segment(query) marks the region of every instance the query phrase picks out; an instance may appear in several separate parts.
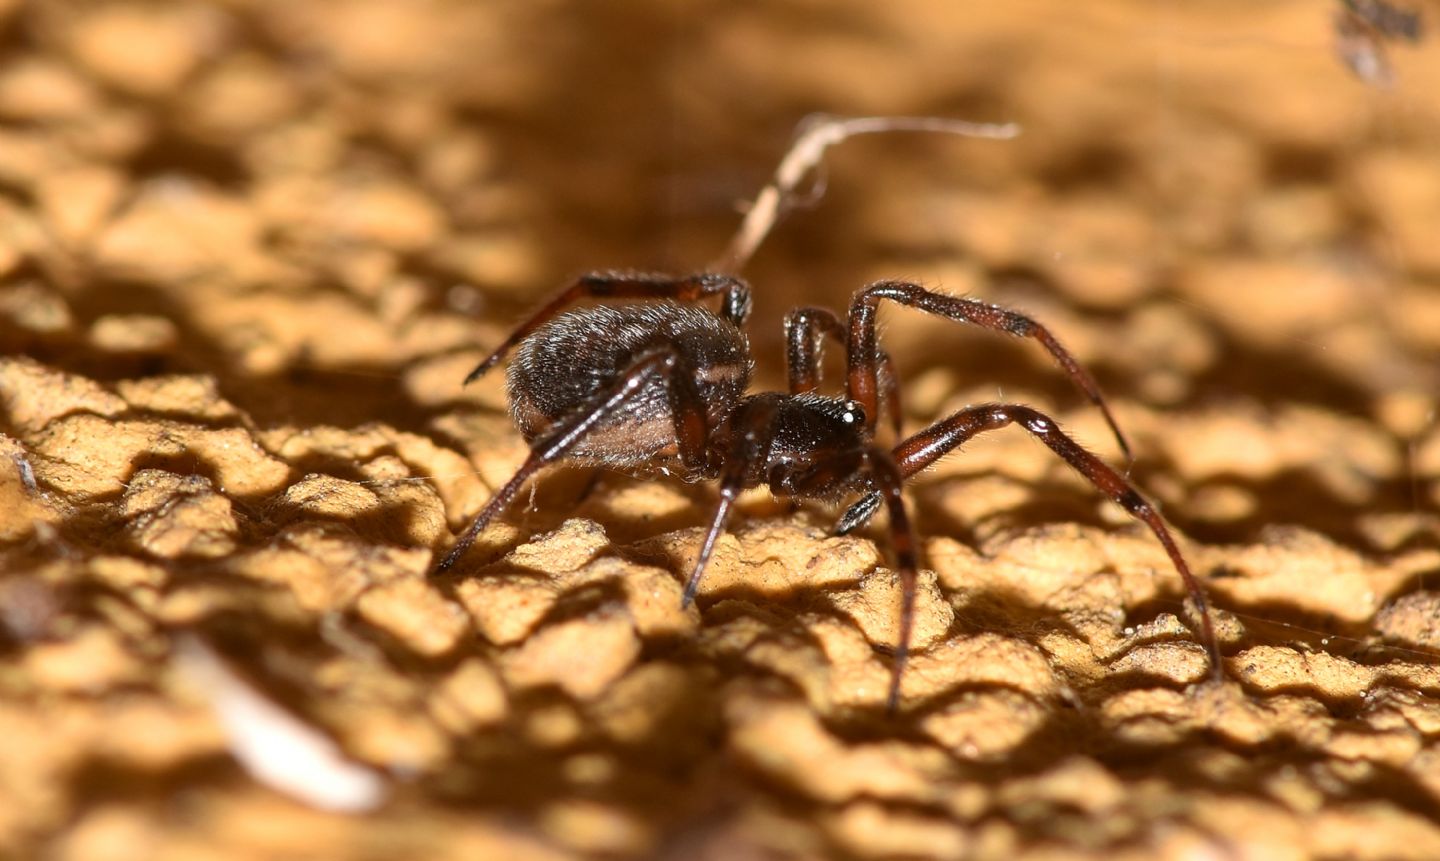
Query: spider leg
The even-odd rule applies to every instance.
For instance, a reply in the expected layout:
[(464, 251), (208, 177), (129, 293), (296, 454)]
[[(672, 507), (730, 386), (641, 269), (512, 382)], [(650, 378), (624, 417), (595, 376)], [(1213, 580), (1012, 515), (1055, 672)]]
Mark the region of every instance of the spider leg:
[(882, 495), (878, 492), (872, 492), (867, 494), (848, 508), (837, 521), (833, 531), (837, 535), (845, 535), (865, 524), (879, 509), (883, 502)]
[[(787, 369), (789, 377), (789, 390), (791, 394), (815, 391), (820, 383), (823, 342), (826, 337), (844, 346), (847, 338), (846, 329), (838, 316), (828, 308), (804, 307), (792, 311), (785, 319)], [(879, 387), (896, 436), (901, 435), (903, 418), (898, 380), (891, 357), (881, 349), (878, 354), (878, 375)]]
[(898, 706), (901, 680), (908, 657), (914, 619), (917, 587), (917, 560), (914, 534), (906, 511), (901, 492), (903, 476), (891, 454), (878, 447), (872, 447), (866, 451), (866, 464), (871, 477), (881, 488), (876, 494), (882, 498), (888, 508), (891, 539), (896, 558), (901, 590), (901, 605), (890, 687), (887, 698), (887, 710), (893, 714)]
[(717, 295), (723, 296), (721, 315), (738, 327), (743, 326), (751, 307), (750, 289), (744, 282), (732, 276), (706, 273), (681, 277), (633, 272), (604, 271), (586, 274), (565, 288), (521, 324), (486, 358), (476, 366), (464, 380), (464, 384), (469, 384), (485, 374), (522, 340), (569, 305), (586, 298), (643, 298), (694, 301)]
[(509, 504), (527, 480), (544, 467), (560, 460), (589, 433), (619, 411), (658, 374), (666, 383), (680, 454), (687, 466), (700, 467), (706, 463), (709, 432), (705, 406), (695, 391), (693, 370), (673, 343), (660, 343), (640, 352), (613, 384), (601, 390), (588, 402), (558, 422), (543, 435), (532, 441), (529, 455), (510, 480), (495, 493), (444, 557), (433, 569), (432, 576), (444, 573), (464, 554), (492, 519)]
[[(1221, 654), (1204, 588), (1193, 574), (1160, 515), (1127, 479), (1061, 431), (1054, 420), (1028, 406), (1013, 404), (987, 404), (964, 409), (903, 441), (893, 449), (893, 454), (902, 479), (914, 475), (978, 434), (999, 429), (1013, 423), (1018, 424), (1043, 442), (1110, 499), (1147, 525), (1165, 549), (1197, 610), (1201, 625), (1201, 638), (1210, 657), (1213, 672), (1218, 677), (1222, 672)], [(845, 531), (864, 522), (879, 506), (884, 488), (872, 492), (849, 509), (842, 517), (837, 531)]]
[(896, 281), (877, 281), (861, 289), (853, 298), (849, 314), (849, 333), (847, 353), (848, 390), (850, 398), (860, 403), (867, 412), (868, 427), (873, 432), (877, 394), (877, 350), (876, 313), (880, 300), (886, 299), (953, 320), (1036, 340), (1044, 346), (1071, 380), (1101, 412), (1128, 462), (1133, 459), (1129, 445), (1104, 400), (1095, 381), (1047, 329), (1028, 317), (1001, 307), (976, 300), (937, 293), (915, 283)]
[(748, 399), (737, 408), (731, 419), (731, 429), (725, 460), (726, 465), (721, 480), (719, 499), (693, 568), (685, 583), (681, 606), (687, 606), (693, 601), (703, 574), (719, 536), (725, 529), (734, 501), (747, 484), (752, 483), (751, 471), (755, 464), (763, 463), (769, 451), (773, 438), (773, 422), (778, 403), (775, 397), (757, 396)]

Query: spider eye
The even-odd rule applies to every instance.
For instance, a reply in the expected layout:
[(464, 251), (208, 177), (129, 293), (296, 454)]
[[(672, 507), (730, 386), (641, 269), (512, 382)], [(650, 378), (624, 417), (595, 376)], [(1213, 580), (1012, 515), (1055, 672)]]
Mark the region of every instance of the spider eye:
[(851, 426), (865, 425), (866, 420), (866, 414), (863, 408), (859, 403), (852, 400), (844, 403), (841, 417), (843, 422)]

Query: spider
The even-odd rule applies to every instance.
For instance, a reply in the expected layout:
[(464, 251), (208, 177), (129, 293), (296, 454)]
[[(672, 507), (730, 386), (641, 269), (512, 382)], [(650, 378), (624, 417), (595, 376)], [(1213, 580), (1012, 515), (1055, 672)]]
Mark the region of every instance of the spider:
[[(873, 282), (853, 295), (846, 320), (826, 308), (802, 307), (785, 318), (788, 391), (746, 394), (753, 369), (745, 327), (752, 303), (748, 284), (731, 274), (709, 273), (678, 277), (630, 272), (598, 272), (581, 277), (526, 320), (467, 376), (467, 384), (485, 374), (514, 349), (506, 381), (512, 417), (531, 449), (515, 475), (495, 493), (435, 569), (450, 570), (494, 517), (509, 505), (523, 485), (548, 464), (570, 461), (636, 473), (677, 475), (688, 481), (719, 480), (719, 499), (682, 593), (685, 606), (691, 602), (740, 491), (766, 485), (776, 497), (833, 501), (860, 495), (838, 520), (837, 531), (850, 531), (883, 507), (888, 511), (889, 534), (901, 586), (899, 622), (887, 700), (891, 713), (897, 705), (913, 627), (917, 576), (916, 540), (902, 495), (902, 483), (977, 435), (1016, 423), (1044, 443), (1103, 493), (1149, 527), (1168, 554), (1198, 612), (1203, 640), (1217, 674), (1221, 657), (1204, 593), (1158, 513), (1124, 476), (1070, 438), (1049, 416), (1023, 404), (993, 403), (964, 408), (887, 448), (875, 441), (882, 402), (899, 434), (899, 384), (888, 355), (877, 344), (876, 316), (880, 302), (889, 301), (963, 323), (1038, 341), (1103, 414), (1124, 451), (1129, 450), (1094, 381), (1047, 329), (1028, 317), (996, 305), (937, 292), (911, 282), (888, 280)], [(828, 339), (845, 346), (846, 396), (819, 394), (821, 346)], [(637, 304), (564, 310), (578, 300), (645, 299)], [(718, 313), (695, 303), (717, 299)]]

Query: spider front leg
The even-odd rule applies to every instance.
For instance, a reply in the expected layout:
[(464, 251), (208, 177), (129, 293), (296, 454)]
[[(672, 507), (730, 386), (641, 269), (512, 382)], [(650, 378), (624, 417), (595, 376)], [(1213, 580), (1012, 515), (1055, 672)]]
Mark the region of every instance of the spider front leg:
[[(858, 469), (869, 474), (879, 496), (888, 507), (892, 543), (900, 582), (901, 600), (895, 655), (887, 701), (888, 709), (893, 713), (898, 705), (901, 679), (907, 662), (914, 621), (918, 570), (915, 539), (901, 493), (903, 477), (890, 453), (879, 447), (860, 443), (860, 448), (829, 452), (796, 475), (781, 480), (780, 491), (766, 467), (771, 465), (777, 425), (788, 423), (779, 416), (783, 410), (791, 410), (788, 422), (795, 421), (795, 401), (769, 392), (747, 398), (736, 409), (722, 432), (728, 436), (724, 443), (725, 466), (718, 503), (684, 591), (683, 603), (691, 603), (720, 534), (724, 531), (734, 501), (742, 489), (770, 479), (772, 491), (794, 493), (802, 496), (849, 480)], [(789, 430), (794, 431), (797, 425), (789, 423)]]
[[(1054, 420), (1030, 407), (1016, 404), (988, 404), (964, 409), (905, 440), (894, 448), (893, 453), (901, 476), (908, 479), (978, 434), (1018, 424), (1043, 442), (1106, 496), (1149, 527), (1166, 551), (1196, 608), (1201, 625), (1201, 637), (1210, 657), (1213, 672), (1217, 678), (1223, 673), (1222, 658), (1204, 588), (1191, 571), (1166, 525), (1154, 508), (1129, 481), (1062, 431)], [(855, 504), (842, 517), (836, 532), (844, 532), (864, 522), (880, 505), (883, 488), (873, 492)]]
[[(786, 316), (784, 325), (787, 345), (786, 357), (790, 394), (816, 391), (820, 383), (823, 340), (829, 338), (844, 346), (848, 337), (841, 319), (831, 310), (818, 307), (805, 307), (794, 310)], [(891, 357), (882, 349), (877, 355), (879, 388), (897, 438), (901, 434), (903, 417), (898, 380)]]
[(893, 714), (898, 706), (901, 680), (908, 658), (910, 641), (912, 636), (917, 593), (918, 569), (914, 535), (902, 497), (903, 476), (890, 454), (880, 448), (872, 447), (866, 451), (865, 462), (872, 479), (880, 488), (876, 493), (888, 507), (891, 542), (896, 558), (901, 590), (901, 605), (891, 680), (887, 700), (887, 710)]
[(690, 575), (685, 582), (681, 606), (688, 606), (694, 599), (704, 572), (719, 536), (725, 530), (734, 501), (745, 487), (756, 483), (756, 477), (752, 474), (755, 466), (764, 462), (772, 445), (775, 417), (778, 410), (778, 399), (773, 395), (757, 395), (747, 399), (738, 406), (729, 422), (729, 437), (725, 444), (725, 467), (722, 476), (718, 502)]
[(632, 272), (595, 272), (583, 276), (564, 289), (521, 324), (466, 376), (464, 381), (467, 385), (482, 376), (502, 360), (505, 355), (526, 337), (569, 305), (586, 298), (635, 298), (668, 299), (691, 301), (718, 295), (722, 297), (721, 317), (742, 328), (751, 308), (750, 288), (742, 280), (728, 275), (705, 273), (682, 277)]
[(861, 404), (867, 413), (868, 429), (873, 432), (876, 412), (878, 367), (878, 337), (876, 329), (876, 315), (879, 302), (885, 299), (953, 320), (1036, 340), (1043, 345), (1074, 383), (1102, 413), (1128, 462), (1132, 459), (1130, 447), (1104, 400), (1095, 381), (1046, 328), (1030, 318), (996, 305), (935, 292), (913, 283), (898, 281), (879, 281), (866, 286), (854, 296), (849, 313), (849, 329), (847, 347), (848, 396)]
[(446, 555), (433, 569), (432, 576), (444, 573), (464, 554), (492, 519), (510, 503), (522, 486), (542, 468), (563, 459), (585, 436), (619, 413), (631, 400), (658, 376), (666, 385), (680, 454), (688, 469), (701, 471), (706, 465), (709, 431), (705, 405), (695, 390), (694, 371), (675, 344), (661, 343), (640, 352), (614, 382), (532, 442), (529, 456), (508, 482), (495, 493)]

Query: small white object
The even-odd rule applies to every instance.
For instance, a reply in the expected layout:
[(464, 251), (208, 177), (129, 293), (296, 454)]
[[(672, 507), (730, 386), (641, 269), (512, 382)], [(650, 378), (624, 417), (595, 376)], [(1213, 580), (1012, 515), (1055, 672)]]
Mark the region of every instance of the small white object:
[(389, 790), (380, 773), (346, 759), (333, 740), (298, 719), (261, 694), (235, 674), (213, 650), (195, 637), (186, 636), (177, 643), (177, 660), (208, 697), (228, 737), (231, 753), (254, 779), (313, 808), (349, 814), (373, 810), (385, 801)]

